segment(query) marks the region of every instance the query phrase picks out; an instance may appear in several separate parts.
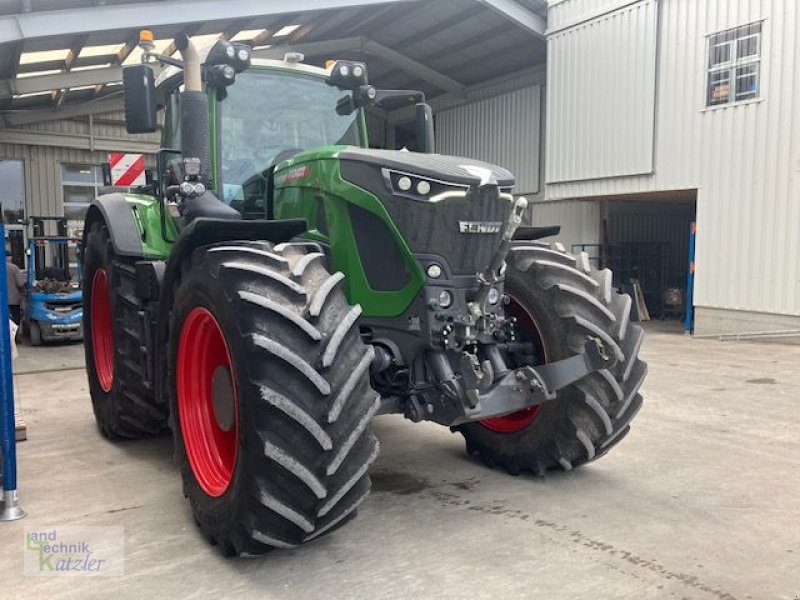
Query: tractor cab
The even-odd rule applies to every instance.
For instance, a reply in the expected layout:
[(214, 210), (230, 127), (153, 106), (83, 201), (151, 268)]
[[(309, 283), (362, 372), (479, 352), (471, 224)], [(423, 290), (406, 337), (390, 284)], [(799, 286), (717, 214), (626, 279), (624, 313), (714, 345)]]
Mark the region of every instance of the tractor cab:
[[(132, 132), (154, 131), (157, 109), (164, 107), (162, 146), (158, 161), (158, 192), (165, 198), (176, 195), (187, 178), (184, 164), (187, 142), (193, 148), (195, 139), (208, 148), (189, 153), (201, 156), (198, 180), (243, 219), (275, 218), (275, 199), (281, 183), (302, 179), (303, 167), (282, 175), (281, 170), (289, 165), (331, 159), (347, 147), (370, 148), (364, 110), (368, 106), (390, 109), (416, 105), (418, 146), (422, 152), (432, 152), (434, 146), (431, 110), (421, 92), (410, 90), (380, 90), (369, 84), (366, 64), (353, 61), (329, 61), (325, 69), (305, 64), (303, 55), (289, 52), (283, 60), (251, 59), (247, 46), (220, 41), (197, 52), (197, 59), (203, 66), (202, 93), (205, 97), (204, 116), (191, 112), (187, 118), (185, 65), (163, 56), (153, 55), (153, 60), (167, 64), (155, 79), (150, 63), (127, 68), (125, 85), (128, 129)], [(207, 118), (209, 131), (201, 142), (196, 124)], [(142, 89), (140, 82), (152, 80), (151, 85)], [(212, 216), (217, 217), (224, 213), (216, 207)], [(211, 203), (206, 202), (203, 208), (210, 211)]]

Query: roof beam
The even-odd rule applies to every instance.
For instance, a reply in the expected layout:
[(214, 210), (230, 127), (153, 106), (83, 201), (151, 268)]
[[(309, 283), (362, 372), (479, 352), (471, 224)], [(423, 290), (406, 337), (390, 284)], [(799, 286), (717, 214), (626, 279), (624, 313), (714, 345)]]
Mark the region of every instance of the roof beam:
[(310, 56), (318, 56), (332, 53), (348, 51), (361, 50), (364, 42), (363, 38), (356, 37), (348, 38), (296, 44), (288, 44), (262, 49), (255, 49), (251, 55), (255, 58), (282, 59), (287, 52), (298, 52)]
[(546, 20), (522, 6), (513, 0), (477, 0), (512, 22), (526, 30), (542, 38), (545, 38), (547, 26)]
[[(452, 55), (465, 48), (470, 48), (483, 40), (501, 35), (509, 26), (505, 23), (502, 24), (473, 36), (463, 39), (457, 43), (446, 47), (444, 51), (438, 50), (432, 53), (428, 53), (418, 58), (419, 62), (428, 63), (436, 59), (440, 60), (445, 55)], [(397, 68), (383, 74), (381, 79), (387, 81), (393, 78), (397, 78), (400, 72)]]
[(280, 46), (254, 52), (254, 57), (281, 59), (285, 53), (292, 51), (314, 56), (346, 51), (358, 51), (378, 57), (450, 93), (462, 93), (465, 87), (462, 83), (431, 68), (393, 49), (368, 39), (358, 37), (301, 44)]
[(234, 19), (264, 17), (310, 11), (404, 3), (415, 0), (304, 0), (301, 12), (296, 0), (276, 0), (266, 3), (249, 0), (228, 0), (224, 3), (217, 0), (163, 0), (152, 10), (143, 10), (142, 4), (112, 4), (87, 8), (66, 9), (0, 16), (0, 44), (53, 36), (62, 36), (124, 29), (178, 25), (196, 22), (227, 21)]
[(364, 44), (364, 51), (369, 54), (375, 55), (424, 80), (448, 92), (458, 94), (464, 92), (465, 87), (462, 83), (431, 68), (391, 48), (370, 40), (366, 40)]
[[(138, 152), (150, 154), (156, 153), (159, 148), (159, 143), (139, 140), (132, 140), (93, 136), (85, 134), (74, 134), (46, 132), (27, 130), (0, 129), (0, 142), (7, 143), (39, 146), (62, 147), (89, 150), (119, 152)], [(61, 118), (64, 111), (48, 111), (54, 115), (49, 118)]]
[(122, 69), (118, 66), (54, 74), (28, 77), (11, 80), (0, 81), (0, 99), (16, 95), (44, 92), (60, 89), (110, 83), (122, 81)]
[[(51, 109), (37, 110), (38, 109), (8, 111), (0, 114), (0, 125), (7, 127), (12, 127), (26, 124), (59, 119), (75, 116), (101, 113), (122, 110), (124, 107), (121, 95), (114, 95), (93, 101), (63, 106), (57, 111)], [(5, 136), (0, 134), (0, 142), (6, 141)]]

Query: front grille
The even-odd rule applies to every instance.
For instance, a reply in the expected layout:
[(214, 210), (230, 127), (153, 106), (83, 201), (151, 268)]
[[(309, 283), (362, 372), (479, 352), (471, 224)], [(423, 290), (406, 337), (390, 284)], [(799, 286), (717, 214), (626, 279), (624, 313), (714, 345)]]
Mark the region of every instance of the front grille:
[[(501, 243), (502, 231), (512, 209), (511, 202), (500, 198), (497, 187), (472, 188), (465, 199), (449, 199), (434, 203), (393, 196), (385, 184), (380, 169), (370, 165), (353, 161), (343, 161), (341, 166), (343, 178), (378, 196), (413, 253), (440, 256), (447, 261), (454, 275), (473, 275), (486, 269), (494, 253)], [(498, 233), (460, 233), (460, 222), (479, 223), (503, 223)]]
[(445, 258), (455, 275), (471, 275), (485, 270), (501, 242), (503, 225), (497, 233), (462, 233), (460, 224), (505, 223), (512, 209), (510, 201), (499, 199), (497, 188), (487, 188), (481, 191), (473, 189), (464, 200), (452, 199), (433, 204), (392, 197), (385, 205), (395, 223), (402, 233), (412, 251), (416, 254), (431, 254)]
[(83, 306), (81, 302), (71, 302), (67, 303), (61, 302), (51, 302), (45, 302), (45, 307), (49, 310), (60, 313), (68, 313), (79, 309)]

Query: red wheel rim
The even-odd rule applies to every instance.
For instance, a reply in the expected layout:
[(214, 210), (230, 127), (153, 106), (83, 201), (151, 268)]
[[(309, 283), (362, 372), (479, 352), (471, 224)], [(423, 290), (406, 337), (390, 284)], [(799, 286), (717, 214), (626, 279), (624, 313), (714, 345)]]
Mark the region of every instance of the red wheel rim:
[[(518, 432), (530, 426), (538, 417), (541, 411), (542, 405), (538, 405), (505, 416), (489, 418), (479, 421), (484, 427), (498, 433), (509, 434)], [(517, 331), (533, 342), (544, 359), (544, 363), (548, 362), (546, 351), (540, 331), (533, 318), (527, 310), (516, 299), (509, 295), (510, 302), (506, 309), (506, 315), (517, 318)]]
[(98, 269), (95, 273), (92, 281), (91, 296), (91, 328), (92, 352), (94, 359), (95, 372), (103, 391), (107, 393), (111, 390), (114, 379), (114, 349), (113, 328), (110, 301), (110, 294), (107, 274), (104, 269)]
[[(217, 320), (206, 308), (198, 307), (192, 310), (184, 321), (179, 340), (177, 363), (177, 403), (184, 446), (190, 466), (200, 487), (211, 497), (218, 497), (224, 494), (231, 482), (236, 462), (238, 439), (238, 403), (235, 377), (227, 343)], [(232, 424), (226, 427), (220, 424), (214, 405), (215, 377), (220, 377), (220, 372), (227, 373), (230, 396), (232, 403)]]

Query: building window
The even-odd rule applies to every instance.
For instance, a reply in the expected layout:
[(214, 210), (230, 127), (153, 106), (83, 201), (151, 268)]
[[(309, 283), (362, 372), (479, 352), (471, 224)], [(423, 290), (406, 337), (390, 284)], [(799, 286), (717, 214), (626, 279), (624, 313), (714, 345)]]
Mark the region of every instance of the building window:
[(67, 220), (69, 235), (78, 237), (83, 228), (83, 221), (89, 205), (99, 192), (99, 188), (103, 186), (102, 169), (98, 166), (74, 164), (61, 164), (61, 170), (64, 216)]
[(756, 99), (759, 98), (762, 24), (759, 22), (714, 34), (709, 37), (709, 55), (706, 105), (710, 107)]

